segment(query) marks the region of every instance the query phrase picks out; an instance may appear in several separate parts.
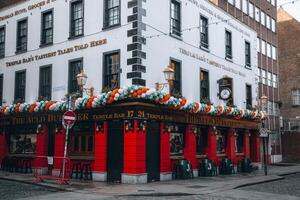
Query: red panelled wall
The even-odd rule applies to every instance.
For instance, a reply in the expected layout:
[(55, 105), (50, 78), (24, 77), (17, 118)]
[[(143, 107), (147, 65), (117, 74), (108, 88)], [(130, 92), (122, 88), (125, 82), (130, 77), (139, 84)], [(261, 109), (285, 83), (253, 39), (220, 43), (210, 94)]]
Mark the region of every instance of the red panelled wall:
[(55, 132), (55, 145), (54, 158), (55, 156), (54, 163), (54, 169), (59, 170), (60, 170), (62, 164), (62, 160), (64, 153), (64, 148), (66, 132), (65, 129), (62, 129)]
[(218, 162), (217, 153), (217, 146), (216, 133), (213, 127), (209, 127), (208, 130), (208, 140), (206, 152), (207, 158), (214, 161), (216, 163)]
[(227, 138), (226, 155), (227, 157), (233, 161), (235, 161), (236, 160), (235, 145), (236, 138), (234, 130), (231, 127), (229, 130), (228, 128)]
[(172, 171), (171, 168), (170, 150), (170, 135), (169, 131), (164, 129), (164, 125), (165, 124), (161, 123), (161, 131), (160, 139), (161, 137), (160, 146), (160, 150), (161, 148), (160, 155), (160, 172), (163, 173), (169, 173)]
[(98, 132), (95, 128), (95, 137), (94, 145), (95, 143), (94, 156), (94, 171), (97, 172), (106, 172), (107, 170), (107, 129), (107, 121), (103, 122), (103, 130), (98, 130)]
[(34, 164), (35, 167), (47, 167), (48, 165), (46, 157), (48, 152), (48, 128), (45, 126), (41, 128), (43, 129), (37, 132), (36, 141), (36, 158)]
[(133, 130), (126, 130), (126, 125), (124, 128), (124, 173), (127, 174), (142, 174), (146, 173), (146, 131), (144, 130), (138, 130), (138, 120), (133, 120), (133, 124), (134, 126)]
[(193, 169), (197, 169), (198, 167), (198, 163), (196, 157), (196, 134), (191, 131), (191, 126), (187, 126), (186, 128), (185, 139), (184, 156), (185, 159), (190, 161)]
[(5, 132), (0, 132), (0, 162), (8, 153), (8, 146), (7, 144)]

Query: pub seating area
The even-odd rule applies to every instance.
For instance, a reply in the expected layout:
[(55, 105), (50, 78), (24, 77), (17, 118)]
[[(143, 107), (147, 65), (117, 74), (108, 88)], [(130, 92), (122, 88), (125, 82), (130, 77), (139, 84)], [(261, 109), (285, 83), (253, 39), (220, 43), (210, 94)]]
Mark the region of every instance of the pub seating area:
[(70, 178), (72, 178), (84, 180), (93, 180), (92, 174), (92, 170), (91, 163), (89, 162), (82, 162), (84, 163), (78, 162), (74, 162), (72, 165), (72, 170), (70, 176)]
[(2, 159), (1, 164), (1, 170), (6, 171), (12, 172), (25, 173), (32, 173), (32, 160), (28, 158), (24, 158), (10, 157), (6, 157)]
[(175, 165), (173, 169), (173, 174), (172, 172), (173, 179), (178, 179), (182, 180), (194, 178), (193, 173), (191, 162), (187, 160), (183, 159), (184, 160), (179, 160)]
[(203, 159), (200, 164), (199, 167), (198, 171), (199, 176), (216, 176), (218, 175), (217, 171), (217, 167), (214, 164), (212, 160), (207, 159)]
[(220, 164), (219, 169), (219, 174), (224, 175), (230, 175), (235, 173), (234, 165), (232, 161), (233, 160), (231, 160), (227, 158), (223, 158)]
[(253, 165), (253, 164), (250, 159), (242, 159), (238, 164), (238, 169), (237, 167), (238, 172), (245, 173), (251, 173), (256, 170), (258, 170), (258, 167)]

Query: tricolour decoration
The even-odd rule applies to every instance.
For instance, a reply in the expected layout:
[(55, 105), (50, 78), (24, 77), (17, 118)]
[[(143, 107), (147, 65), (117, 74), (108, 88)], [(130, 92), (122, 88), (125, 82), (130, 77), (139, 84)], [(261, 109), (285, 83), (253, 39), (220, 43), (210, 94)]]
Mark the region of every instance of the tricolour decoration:
[[(112, 104), (119, 101), (129, 99), (140, 99), (149, 101), (164, 105), (171, 109), (184, 111), (192, 113), (200, 113), (209, 115), (214, 116), (228, 116), (232, 117), (236, 119), (256, 119), (263, 120), (267, 115), (263, 112), (240, 109), (232, 107), (226, 106), (215, 106), (201, 103), (197, 102), (190, 102), (184, 97), (180, 98), (176, 98), (167, 93), (143, 87), (135, 86), (128, 86), (128, 87), (116, 89), (112, 91), (106, 93), (102, 93), (97, 96), (90, 97), (78, 98), (75, 102), (75, 110), (88, 109), (92, 109), (102, 107), (106, 105)], [(42, 101), (40, 102), (36, 102), (32, 104), (23, 103), (0, 107), (0, 113), (7, 115), (17, 113), (30, 113), (48, 111), (67, 111), (67, 101)]]

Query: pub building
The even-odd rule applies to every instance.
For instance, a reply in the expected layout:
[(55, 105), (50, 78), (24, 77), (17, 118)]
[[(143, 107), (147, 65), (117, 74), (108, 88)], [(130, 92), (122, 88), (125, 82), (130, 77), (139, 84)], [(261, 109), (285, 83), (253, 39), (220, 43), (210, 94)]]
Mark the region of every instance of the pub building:
[[(258, 130), (265, 113), (255, 111), (243, 110), (225, 106), (216, 107), (199, 103), (190, 103), (183, 98), (177, 99), (163, 92), (135, 86), (123, 89), (116, 89), (112, 92), (95, 97), (86, 97), (77, 99), (75, 103), (77, 123), (70, 131), (68, 139), (68, 157), (71, 161), (70, 169), (84, 170), (83, 166), (92, 172), (92, 179), (96, 181), (131, 183), (143, 183), (162, 180), (171, 180), (174, 167), (180, 160), (185, 159), (191, 162), (194, 174), (197, 177), (199, 165), (204, 158), (212, 160), (217, 167), (223, 158), (229, 158), (236, 166), (241, 159), (247, 158), (255, 162), (260, 162), (260, 140)], [(61, 170), (61, 162), (58, 158), (63, 157), (66, 130), (61, 125), (63, 112), (66, 108), (66, 102), (40, 102), (29, 105), (27, 110), (20, 112), (20, 105), (3, 108), (1, 118), (0, 154), (2, 160), (13, 158), (19, 162), (14, 163), (22, 168), (25, 162), (30, 162), (33, 168), (43, 169), (43, 173), (59, 174)], [(54, 165), (48, 165), (47, 160), (49, 156), (54, 157)], [(29, 111), (37, 106), (39, 110)], [(115, 96), (124, 96), (120, 99), (116, 99)], [(108, 105), (103, 106), (103, 101)]]
[[(209, 1), (195, 0), (126, 0), (72, 0), (58, 1), (36, 0), (16, 0), (0, 9), (0, 158), (2, 163), (12, 166), (11, 171), (31, 172), (31, 168), (45, 174), (60, 175), (66, 132), (62, 124), (62, 116), (69, 107), (65, 99), (66, 95), (74, 97), (72, 103), (77, 119), (68, 136), (68, 167), (73, 172), (71, 177), (89, 179), (97, 181), (132, 183), (143, 183), (154, 180), (170, 180), (175, 165), (181, 160), (187, 160), (191, 162), (195, 177), (200, 163), (206, 158), (212, 160), (217, 167), (223, 158), (231, 159), (235, 166), (242, 158), (249, 158), (256, 163), (261, 161), (260, 142), (258, 132), (264, 113), (258, 111), (260, 96), (265, 94), (258, 94), (257, 53), (257, 36), (256, 32)], [(78, 76), (86, 79), (78, 82)], [(79, 90), (81, 94), (75, 97)]]

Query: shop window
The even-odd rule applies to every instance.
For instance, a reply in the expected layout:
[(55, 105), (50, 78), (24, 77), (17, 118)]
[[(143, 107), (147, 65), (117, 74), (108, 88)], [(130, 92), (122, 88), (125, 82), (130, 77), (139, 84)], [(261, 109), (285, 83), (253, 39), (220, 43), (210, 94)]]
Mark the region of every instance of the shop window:
[(226, 30), (225, 33), (225, 58), (230, 59), (232, 59), (232, 33), (230, 31)]
[(196, 138), (196, 151), (197, 155), (205, 155), (206, 153), (207, 144), (208, 136), (208, 129), (204, 127), (200, 127), (202, 128), (198, 128)]
[(176, 125), (172, 126), (171, 126), (170, 141), (170, 155), (173, 156), (181, 156), (183, 155), (184, 143), (184, 132), (185, 132), (184, 128), (182, 128)]
[(114, 51), (116, 52), (104, 54), (104, 58), (103, 79), (103, 90), (112, 90), (119, 87), (120, 85), (120, 52), (118, 51)]
[(0, 58), (4, 58), (5, 56), (5, 29), (6, 31), (5, 26), (2, 26), (0, 29)]
[(53, 11), (51, 10), (42, 14), (42, 26), (41, 41), (41, 45), (45, 45), (52, 44), (53, 42)]
[(68, 92), (70, 93), (74, 93), (79, 91), (79, 87), (78, 85), (76, 76), (83, 70), (83, 60), (81, 59), (75, 59), (77, 60), (70, 61), (69, 64), (69, 77)]
[(179, 1), (175, 0), (171, 0), (171, 30), (171, 34), (176, 36), (181, 37), (181, 3)]
[(17, 43), (16, 52), (20, 52), (27, 51), (27, 44), (28, 26), (27, 19), (23, 19), (25, 20), (18, 21), (17, 28)]
[(120, 24), (120, 0), (105, 0), (105, 7), (104, 26), (105, 28), (118, 25)]
[(210, 98), (209, 85), (209, 72), (204, 70), (201, 70), (200, 73), (200, 100), (203, 101), (208, 100)]
[(201, 22), (200, 27), (200, 35), (201, 33), (200, 40), (201, 42), (200, 47), (202, 47), (206, 49), (210, 48), (209, 47), (208, 34), (208, 19), (206, 17), (202, 16), (200, 18)]
[(1, 74), (0, 77), (0, 106), (2, 106), (3, 100), (3, 74)]
[(25, 100), (25, 95), (26, 79), (26, 71), (24, 70), (20, 71), (17, 71), (15, 74), (15, 102), (24, 102)]
[(171, 59), (171, 66), (174, 71), (174, 78), (172, 83), (170, 87), (170, 91), (171, 95), (175, 96), (176, 97), (180, 97), (182, 95), (181, 88), (181, 63), (182, 62)]
[(78, 0), (71, 3), (70, 26), (70, 38), (79, 36), (83, 35), (84, 29), (84, 9), (82, 0)]
[(40, 68), (40, 72), (39, 87), (39, 98), (45, 100), (49, 100), (51, 99), (52, 81), (52, 67), (51, 65), (49, 66), (45, 66)]
[(91, 123), (80, 123), (82, 124), (75, 125), (71, 131), (70, 138), (71, 147), (70, 152), (72, 155), (76, 155), (87, 154), (93, 153), (94, 149), (94, 132), (92, 126), (93, 128), (93, 124)]
[(28, 127), (24, 128), (18, 128), (18, 131), (14, 132), (11, 133), (9, 139), (9, 152), (12, 154), (34, 154), (36, 150), (36, 129), (32, 128), (26, 128)]
[(243, 143), (243, 136), (244, 136), (242, 132), (241, 132), (237, 134), (235, 142), (236, 150), (237, 153), (241, 153), (243, 152), (243, 148), (244, 144)]
[(227, 138), (226, 139), (227, 134), (227, 130), (225, 129), (220, 129), (218, 130), (217, 131), (217, 137), (216, 135), (217, 143), (217, 153), (220, 154), (224, 154), (226, 152), (226, 148)]

